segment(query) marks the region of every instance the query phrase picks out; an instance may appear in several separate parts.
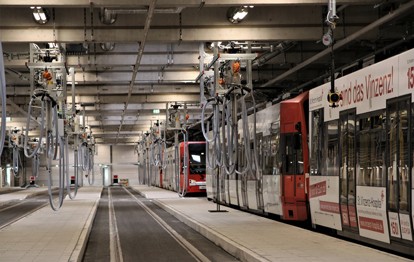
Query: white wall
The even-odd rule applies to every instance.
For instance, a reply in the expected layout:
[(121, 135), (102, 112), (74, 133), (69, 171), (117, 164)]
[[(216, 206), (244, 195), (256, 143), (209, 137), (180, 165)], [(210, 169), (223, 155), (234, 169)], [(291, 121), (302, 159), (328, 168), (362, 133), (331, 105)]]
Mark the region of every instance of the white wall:
[[(106, 186), (111, 184), (111, 174), (118, 175), (119, 180), (125, 178), (129, 180), (129, 185), (135, 185), (139, 184), (138, 179), (138, 168), (137, 164), (138, 160), (138, 156), (134, 150), (134, 146), (120, 146), (100, 145), (96, 145), (96, 152), (94, 158), (94, 163), (95, 181), (93, 185), (99, 186), (103, 185), (103, 177), (102, 172), (105, 165), (107, 168), (105, 182)], [(46, 168), (46, 160), (44, 154), (41, 157), (41, 164), (39, 170), (39, 174), (35, 184), (41, 186), (48, 186), (48, 174)], [(69, 150), (69, 174), (71, 177), (74, 173), (74, 153), (72, 147)], [(52, 178), (54, 187), (58, 185), (59, 171), (57, 167), (52, 167)], [(78, 184), (85, 186), (89, 186), (88, 179), (86, 176), (87, 170), (82, 173), (79, 173), (79, 179), (83, 178)], [(27, 175), (27, 181), (29, 181), (29, 177), (33, 175), (31, 163), (33, 159), (26, 159), (27, 169), (26, 173)], [(52, 161), (52, 165), (58, 165), (58, 161)]]
[[(103, 170), (103, 166), (107, 165), (111, 163), (110, 157), (111, 147), (108, 145), (96, 145), (95, 148), (95, 152), (96, 152), (94, 160), (95, 180), (95, 185), (103, 185), (103, 180), (102, 182), (103, 177), (102, 174)], [(107, 175), (105, 178), (105, 185), (109, 185), (110, 183), (110, 165), (108, 168)]]
[(112, 175), (118, 175), (118, 179), (128, 179), (130, 185), (139, 185), (138, 176), (138, 168), (137, 164), (138, 160), (138, 155), (134, 150), (134, 146), (124, 145), (113, 145), (112, 148)]

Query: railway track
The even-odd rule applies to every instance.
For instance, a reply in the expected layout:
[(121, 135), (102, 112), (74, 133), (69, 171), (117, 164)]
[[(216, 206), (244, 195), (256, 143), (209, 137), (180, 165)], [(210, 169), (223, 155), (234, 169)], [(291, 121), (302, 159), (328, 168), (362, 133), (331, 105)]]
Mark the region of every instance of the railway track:
[(108, 261), (210, 261), (238, 261), (238, 260), (169, 214), (154, 204), (152, 200), (143, 198), (136, 192), (129, 188), (119, 187), (111, 187), (104, 189), (86, 249), (83, 261), (95, 261), (99, 260)]
[(5, 227), (12, 224), (17, 221), (23, 218), (45, 206), (49, 204), (47, 192), (46, 192), (33, 196), (32, 196), (22, 200), (15, 200), (4, 203), (0, 208), (0, 230)]

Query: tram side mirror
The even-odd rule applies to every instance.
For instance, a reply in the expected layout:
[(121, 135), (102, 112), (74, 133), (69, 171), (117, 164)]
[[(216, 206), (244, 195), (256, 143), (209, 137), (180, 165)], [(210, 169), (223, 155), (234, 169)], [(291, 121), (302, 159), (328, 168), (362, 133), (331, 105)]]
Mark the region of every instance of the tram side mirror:
[(297, 150), (301, 149), (301, 137), (300, 133), (295, 133), (294, 136), (294, 149)]

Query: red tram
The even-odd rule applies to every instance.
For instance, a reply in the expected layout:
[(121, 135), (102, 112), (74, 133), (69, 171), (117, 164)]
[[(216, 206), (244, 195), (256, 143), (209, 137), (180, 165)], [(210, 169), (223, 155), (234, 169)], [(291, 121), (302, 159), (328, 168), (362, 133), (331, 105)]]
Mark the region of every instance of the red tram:
[[(162, 179), (162, 187), (178, 192), (182, 195), (189, 193), (206, 193), (206, 182), (205, 178), (206, 174), (205, 141), (191, 141), (189, 142), (181, 142), (178, 147), (178, 152), (175, 152), (175, 147), (166, 148), (166, 166), (163, 172)], [(178, 159), (176, 156), (178, 153)]]
[[(217, 200), (224, 204), (241, 208), (255, 213), (266, 214), (275, 214), (286, 220), (294, 220), (303, 221), (309, 218), (307, 191), (309, 167), (307, 127), (308, 118), (308, 91), (295, 97), (277, 104), (270, 105), (256, 113), (256, 124), (254, 128), (254, 118), (251, 114), (246, 120), (240, 119), (238, 125), (238, 141), (239, 159), (238, 166), (228, 173), (229, 168), (221, 167), (219, 183), (220, 199), (217, 199), (217, 180), (211, 169), (207, 169), (207, 194), (208, 198)], [(245, 148), (242, 128), (248, 125), (250, 137), (249, 145), (256, 144), (256, 153), (258, 157), (257, 164), (259, 168), (252, 172), (238, 173), (237, 170), (243, 170), (247, 164), (243, 157)], [(257, 131), (253, 135), (253, 130)], [(244, 121), (249, 123), (240, 123)]]

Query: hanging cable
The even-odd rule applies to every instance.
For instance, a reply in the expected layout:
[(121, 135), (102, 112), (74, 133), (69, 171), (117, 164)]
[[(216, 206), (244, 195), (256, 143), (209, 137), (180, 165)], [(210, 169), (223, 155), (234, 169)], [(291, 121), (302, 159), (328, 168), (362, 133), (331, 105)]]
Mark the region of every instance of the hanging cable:
[[(91, 134), (87, 136), (84, 132), (83, 137), (84, 141), (79, 145), (77, 150), (76, 151), (77, 153), (75, 157), (77, 163), (79, 163), (74, 167), (77, 169), (81, 167), (83, 171), (87, 172), (85, 177), (88, 177), (88, 181), (89, 185), (93, 184), (95, 180), (94, 173), (94, 146), (95, 148), (93, 136)], [(77, 176), (79, 172), (76, 169), (76, 174)]]
[(22, 166), (19, 149), (17, 145), (13, 145), (12, 154), (13, 152), (13, 161), (12, 168), (13, 174), (15, 178), (20, 178), (19, 174), (20, 168), (20, 166)]
[(77, 163), (76, 157), (74, 161), (75, 163), (74, 168), (75, 178), (75, 182), (73, 194), (70, 187), (70, 186), (69, 163), (69, 156), (68, 152), (69, 148), (68, 143), (68, 138), (67, 136), (63, 137), (63, 135), (60, 139), (61, 151), (62, 156), (61, 159), (63, 159), (62, 164), (63, 165), (59, 165), (60, 167), (60, 173), (63, 173), (62, 177), (66, 177), (66, 189), (69, 197), (72, 201), (76, 196), (78, 191), (78, 172)]
[(51, 208), (55, 211), (59, 210), (63, 204), (64, 196), (64, 171), (62, 170), (64, 167), (64, 152), (62, 152), (64, 147), (62, 143), (61, 139), (59, 139), (59, 163), (58, 167), (59, 171), (59, 179), (58, 183), (59, 187), (59, 193), (57, 203), (53, 200), (52, 187), (53, 182), (52, 175), (52, 169), (51, 160), (49, 157), (47, 162), (48, 180), (48, 189), (49, 201)]
[[(258, 173), (259, 169), (260, 171), (257, 151), (257, 147), (256, 128), (256, 104), (253, 91), (251, 92), (244, 96), (244, 100), (245, 99), (249, 96), (251, 96), (252, 100), (252, 105), (253, 111), (252, 118), (253, 118), (252, 122), (253, 128), (252, 126), (253, 132), (253, 138), (252, 136), (253, 144), (253, 150), (250, 150), (251, 153), (253, 153), (253, 161), (250, 165), (253, 167), (251, 170), (253, 176), (257, 179)], [(247, 122), (247, 127), (249, 128), (248, 124)], [(252, 161), (252, 160), (251, 158), (250, 161)]]
[(19, 138), (21, 134), (19, 134), (19, 130), (15, 129), (10, 131), (9, 140), (9, 144), (12, 148), (12, 171), (15, 178), (20, 178), (19, 171), (20, 173), (20, 167), (23, 167), (21, 160), (20, 152), (19, 147)]
[[(206, 163), (208, 168), (210, 169), (214, 169), (212, 162), (213, 162), (214, 155), (214, 153), (212, 158), (210, 158), (210, 142), (206, 140)], [(209, 128), (210, 122), (207, 122), (207, 128), (209, 131)], [(213, 153), (215, 152), (212, 149)]]
[(233, 144), (238, 142), (233, 140), (238, 136), (234, 133), (238, 131), (233, 126), (233, 122), (231, 118), (232, 114), (232, 108), (231, 104), (232, 100), (227, 98), (227, 96), (224, 96), (223, 100), (222, 121), (221, 125), (222, 131), (221, 130), (223, 144), (222, 149), (223, 147), (223, 165), (227, 174), (231, 174), (235, 171), (236, 165), (234, 157)]
[[(40, 125), (40, 134), (38, 138), (37, 144), (32, 150), (30, 154), (29, 147), (29, 137), (28, 133), (29, 133), (31, 116), (33, 104), (38, 98), (41, 94), (36, 93), (36, 89), (34, 94), (33, 94), (29, 103), (28, 112), (28, 114), (24, 136), (24, 153), (27, 158), (33, 158), (38, 152), (40, 148), (42, 143), (45, 124), (45, 101), (42, 97), (41, 101), (40, 116), (41, 120)], [(38, 90), (44, 92), (46, 91), (44, 90)]]
[[(43, 89), (36, 89), (33, 94), (29, 103), (28, 114), (26, 125), (24, 143), (24, 152), (26, 157), (33, 158), (32, 162), (34, 176), (38, 177), (39, 158), (40, 150), (44, 137), (46, 142), (46, 149), (45, 149), (47, 161), (48, 183), (49, 202), (52, 209), (56, 212), (62, 206), (64, 197), (64, 187), (65, 167), (61, 165), (65, 163), (65, 154), (64, 150), (65, 146), (59, 138), (59, 144), (53, 141), (59, 136), (57, 114), (57, 104), (54, 98), (50, 95), (48, 91)], [(39, 101), (41, 105), (40, 110), (41, 119), (40, 126), (40, 134), (37, 143), (33, 149), (29, 149), (29, 137), (28, 133), (30, 128), (30, 122), (33, 104)], [(53, 200), (52, 187), (53, 182), (52, 177), (52, 159), (56, 159), (56, 152), (58, 145), (60, 150), (59, 153), (59, 197), (57, 203)], [(46, 138), (44, 136), (46, 128)], [(45, 119), (47, 115), (49, 118)]]
[(32, 175), (36, 178), (38, 177), (40, 162), (38, 154), (37, 154), (33, 157), (32, 164)]
[[(187, 192), (188, 182), (188, 164), (189, 160), (188, 151), (188, 141), (187, 136), (188, 134), (186, 130), (184, 129), (183, 128), (181, 132), (183, 135), (184, 140), (183, 143), (183, 151), (184, 149), (183, 156), (183, 167), (182, 165), (183, 174), (184, 178), (182, 182), (183, 185), (182, 186), (181, 191), (177, 190), (179, 191), (179, 195), (180, 197), (184, 197), (185, 196)], [(179, 181), (179, 185), (181, 185), (181, 181)], [(180, 174), (179, 179), (181, 179), (181, 175)]]
[[(220, 106), (223, 100), (216, 96), (216, 97), (208, 99), (207, 103), (203, 105), (201, 119), (202, 132), (204, 137), (206, 141), (206, 150), (207, 166), (212, 169), (216, 166), (216, 165), (220, 167), (223, 165), (221, 149), (220, 125), (221, 121), (220, 114)], [(212, 105), (213, 113), (211, 116), (206, 119), (205, 116), (205, 110), (210, 103)], [(211, 130), (212, 134), (212, 138), (209, 137), (205, 129), (205, 125), (207, 124), (207, 130), (210, 130), (210, 122), (212, 122), (212, 126)], [(210, 157), (209, 147), (210, 149), (210, 143), (212, 143), (213, 154)]]
[(1, 109), (2, 111), (1, 118), (0, 145), (0, 157), (2, 153), (3, 152), (5, 139), (6, 131), (6, 89), (5, 70), (4, 66), (3, 53), (2, 44), (0, 41), (0, 55), (1, 53), (0, 62), (0, 91)]
[(212, 132), (213, 130), (213, 135), (210, 139), (205, 129), (205, 125), (206, 121), (208, 121), (207, 125), (208, 124), (210, 120), (209, 119), (205, 119), (205, 110), (211, 103), (213, 110), (213, 115), (219, 112), (218, 107), (218, 103), (217, 105), (218, 100), (215, 98), (211, 98), (206, 101), (208, 102), (204, 104), (202, 108), (201, 121), (202, 132), (204, 137), (206, 141), (207, 142), (211, 143), (212, 142), (216, 139), (217, 135), (217, 128), (216, 130), (213, 126)]
[(89, 150), (89, 163), (88, 177), (88, 181), (89, 185), (93, 185), (95, 180), (94, 165), (94, 150), (95, 149), (91, 148)]

